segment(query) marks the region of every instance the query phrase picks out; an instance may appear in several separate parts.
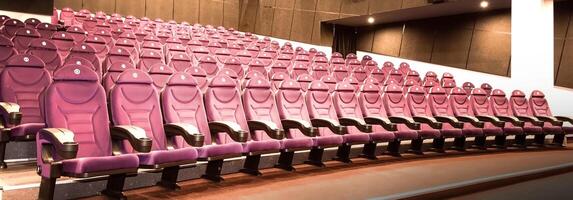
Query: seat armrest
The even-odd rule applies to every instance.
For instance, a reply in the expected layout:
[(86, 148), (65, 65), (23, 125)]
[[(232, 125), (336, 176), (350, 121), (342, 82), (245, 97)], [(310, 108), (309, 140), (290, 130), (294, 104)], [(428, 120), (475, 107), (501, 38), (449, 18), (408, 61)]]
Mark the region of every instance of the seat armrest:
[(420, 130), (420, 123), (416, 122), (411, 118), (406, 117), (402, 116), (390, 116), (389, 118), (392, 123), (404, 124), (411, 129), (416, 130)]
[(516, 116), (518, 119), (523, 121), (532, 123), (533, 125), (542, 127), (545, 124), (543, 123), (545, 122), (541, 121), (535, 117), (529, 116)]
[(368, 124), (374, 124), (382, 126), (385, 129), (389, 131), (395, 131), (397, 130), (397, 126), (396, 124), (391, 122), (389, 119), (378, 117), (364, 117), (364, 121)]
[(329, 128), (332, 132), (339, 135), (343, 135), (348, 133), (347, 128), (346, 126), (343, 126), (329, 119), (325, 119), (317, 118), (315, 119), (311, 119), (312, 126), (315, 127), (325, 127)]
[(290, 131), (290, 129), (297, 129), (305, 135), (309, 137), (314, 137), (318, 134), (318, 129), (311, 126), (311, 124), (305, 121), (297, 119), (284, 119), (280, 121), (285, 131)]
[(449, 123), (451, 125), (455, 128), (463, 129), (462, 128), (464, 127), (464, 123), (459, 121), (457, 118), (450, 116), (434, 116), (435, 119), (439, 122), (445, 123)]
[(203, 146), (204, 142), (204, 135), (200, 133), (199, 132), (199, 131), (194, 125), (186, 123), (170, 123), (164, 125), (164, 129), (166, 134), (166, 136), (171, 137), (180, 136), (185, 140), (188, 145), (195, 147), (199, 147)]
[(484, 122), (480, 121), (476, 118), (472, 116), (468, 116), (460, 115), (455, 117), (460, 121), (470, 123), (476, 127), (481, 128), (485, 127), (484, 126)]
[(3, 119), (1, 120), (3, 127), (18, 126), (21, 122), (22, 114), (20, 111), (20, 107), (18, 104), (14, 103), (4, 102), (0, 102), (0, 112)]
[(222, 121), (212, 121), (214, 122), (209, 122), (209, 127), (212, 138), (217, 138), (217, 134), (222, 132), (228, 134), (234, 141), (243, 143), (248, 141), (248, 132), (245, 131), (241, 129), (240, 125), (234, 122)]
[(436, 120), (436, 119), (431, 117), (425, 116), (415, 116), (414, 115), (413, 120), (419, 123), (422, 123), (427, 124), (431, 127), (435, 129), (441, 129), (442, 127), (442, 123), (437, 121)]
[(365, 123), (362, 119), (352, 118), (348, 118), (342, 117), (344, 118), (339, 118), (339, 121), (341, 125), (346, 126), (353, 126), (360, 130), (362, 132), (367, 133), (371, 133), (372, 131), (372, 126), (368, 124)]
[(74, 159), (77, 155), (78, 147), (78, 143), (74, 141), (74, 133), (68, 129), (60, 128), (46, 128), (39, 130), (40, 138), (47, 140), (50, 143), (42, 144), (42, 150), (41, 148), (42, 156), (42, 161), (45, 163), (50, 163), (56, 160), (54, 157), (53, 150), (60, 157), (63, 159)]
[(555, 118), (561, 121), (568, 122), (571, 124), (573, 124), (573, 118), (565, 116), (555, 116)]
[(284, 132), (284, 130), (280, 129), (274, 122), (258, 120), (250, 120), (247, 122), (251, 133), (253, 133), (257, 130), (261, 130), (265, 132), (268, 136), (274, 139), (280, 140), (284, 138), (285, 137)]
[(554, 117), (550, 116), (535, 116), (540, 120), (546, 122), (550, 122), (552, 125), (557, 126), (561, 126), (563, 125), (563, 121), (561, 121)]
[(494, 116), (484, 115), (476, 115), (475, 117), (479, 120), (481, 121), (488, 122), (492, 123), (494, 126), (502, 128), (505, 127), (505, 122), (501, 120)]
[[(135, 126), (115, 126), (110, 129), (111, 136), (115, 143), (126, 140), (130, 143), (134, 150), (138, 152), (146, 153), (151, 151), (152, 144), (152, 140), (147, 137), (145, 130), (139, 127)], [(114, 149), (114, 154), (118, 154), (119, 149)], [(114, 144), (114, 148), (119, 148), (119, 146)]]
[(514, 126), (523, 127), (525, 124), (525, 122), (518, 119), (518, 118), (511, 116), (495, 116), (502, 121), (509, 122), (513, 124)]

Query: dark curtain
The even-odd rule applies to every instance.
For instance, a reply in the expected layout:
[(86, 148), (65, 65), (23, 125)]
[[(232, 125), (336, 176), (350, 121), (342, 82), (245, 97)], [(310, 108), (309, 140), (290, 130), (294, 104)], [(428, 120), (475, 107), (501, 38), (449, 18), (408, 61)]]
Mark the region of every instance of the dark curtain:
[(340, 25), (334, 25), (334, 35), (333, 39), (332, 48), (333, 52), (338, 52), (344, 55), (345, 56), (350, 53), (352, 53), (356, 54), (356, 50), (357, 32), (355, 27), (344, 26)]

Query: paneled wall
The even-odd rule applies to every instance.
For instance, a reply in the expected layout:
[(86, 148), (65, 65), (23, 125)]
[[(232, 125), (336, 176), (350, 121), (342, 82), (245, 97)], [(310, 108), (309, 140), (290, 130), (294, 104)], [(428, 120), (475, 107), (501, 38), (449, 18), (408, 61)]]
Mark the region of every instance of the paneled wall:
[(564, 87), (573, 88), (573, 20), (573, 2), (560, 2), (555, 4), (554, 9), (555, 9), (554, 18), (554, 65), (555, 85)]
[(361, 15), (411, 7), (428, 5), (427, 0), (243, 0), (239, 25), (239, 30), (252, 32), (263, 35), (267, 35), (279, 38), (326, 46), (331, 46), (332, 42), (332, 29), (330, 25), (321, 24), (322, 21)]
[[(482, 72), (504, 76), (510, 76), (511, 32), (511, 11), (507, 10), (497, 10), (472, 14), (459, 15), (380, 25), (372, 27), (363, 27), (359, 29), (357, 46), (358, 50), (371, 52), (425, 62)], [(407, 1), (412, 4), (417, 1)]]
[(195, 23), (210, 24), (214, 26), (223, 26), (227, 27), (238, 28), (239, 22), (240, 5), (243, 0), (54, 0), (54, 3), (57, 8), (70, 7), (76, 11), (83, 8), (88, 9), (93, 12), (101, 10), (107, 13), (119, 13), (123, 15), (133, 15), (137, 17), (141, 17), (146, 16), (152, 19), (161, 18), (165, 20), (169, 20), (173, 19), (179, 22), (186, 21), (192, 24)]

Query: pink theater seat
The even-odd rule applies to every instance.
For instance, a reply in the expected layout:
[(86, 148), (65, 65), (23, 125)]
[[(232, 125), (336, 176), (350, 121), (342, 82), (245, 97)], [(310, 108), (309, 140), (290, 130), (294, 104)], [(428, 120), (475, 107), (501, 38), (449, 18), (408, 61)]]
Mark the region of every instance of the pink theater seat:
[(19, 54), (21, 54), (25, 53), (29, 46), (32, 40), (39, 38), (40, 38), (40, 34), (33, 28), (21, 28), (16, 31), (16, 32), (12, 39), (12, 41), (14, 45), (14, 47)]
[(320, 80), (322, 77), (327, 76), (330, 74), (326, 66), (322, 65), (312, 64), (311, 67), (311, 76), (316, 80)]
[(436, 73), (432, 71), (427, 71), (429, 72), (426, 72), (424, 79), (423, 77), (423, 82), (430, 81), (434, 81), (439, 83), (441, 81), (437, 78), (437, 74)]
[(270, 82), (272, 91), (277, 91), (282, 81), (283, 82), (285, 80), (290, 79), (289, 75), (285, 73), (279, 72), (280, 73), (276, 73), (271, 77)]
[(378, 64), (377, 62), (373, 60), (370, 60), (366, 62), (363, 67), (364, 67), (367, 73), (370, 74), (372, 71), (377, 70), (379, 69)]
[(140, 55), (138, 46), (134, 40), (126, 39), (119, 39), (115, 42), (114, 47), (120, 47), (126, 50), (129, 54), (131, 59), (135, 61), (133, 62), (139, 62), (139, 55)]
[(135, 69), (135, 67), (130, 63), (122, 61), (118, 61), (114, 63), (107, 69), (107, 71), (104, 75), (102, 81), (102, 83), (107, 94), (115, 84), (118, 78), (121, 73), (128, 69)]
[(0, 71), (3, 69), (8, 62), (10, 58), (18, 54), (16, 50), (12, 41), (11, 41), (7, 38), (1, 35), (0, 36)]
[(214, 52), (215, 57), (218, 61), (220, 63), (225, 63), (225, 61), (231, 57), (232, 57), (230, 51), (224, 48), (222, 48), (217, 50), (216, 50), (215, 54)]
[(209, 55), (202, 57), (198, 60), (198, 67), (203, 69), (207, 73), (207, 77), (211, 77), (216, 75), (219, 70), (219, 66), (215, 58)]
[(73, 39), (75, 45), (80, 44), (84, 42), (87, 36), (87, 32), (83, 29), (81, 27), (75, 26), (74, 26), (67, 28), (66, 31), (69, 35), (70, 34)]
[(308, 87), (310, 84), (314, 79), (308, 74), (302, 74), (298, 76), (296, 80), (300, 85), (301, 90), (304, 92), (306, 92), (308, 89)]
[(17, 31), (22, 28), (25, 28), (25, 24), (21, 21), (17, 19), (7, 19), (9, 20), (5, 20), (0, 28), (0, 34), (1, 34), (8, 38), (11, 38), (15, 36)]
[(103, 68), (106, 69), (108, 68), (115, 63), (115, 62), (120, 61), (126, 62), (131, 64), (134, 65), (134, 61), (132, 60), (128, 51), (123, 48), (119, 47), (113, 47), (109, 52), (106, 58), (106, 59), (103, 63)]
[(374, 59), (369, 55), (364, 55), (361, 60), (361, 63), (363, 67), (365, 67), (367, 62), (371, 61)]
[(39, 58), (44, 62), (46, 70), (48, 70), (52, 75), (56, 68), (58, 68), (62, 63), (62, 59), (58, 53), (55, 45), (48, 39), (44, 39), (40, 38), (41, 39), (36, 39), (31, 42), (29, 47), (26, 53), (37, 56)]
[(381, 68), (384, 73), (384, 74), (389, 75), (391, 71), (395, 70), (394, 65), (392, 62), (388, 61), (386, 61), (385, 63), (384, 61), (382, 68)]
[(150, 67), (148, 73), (149, 75), (152, 79), (154, 88), (159, 92), (164, 88), (171, 75), (174, 73), (174, 70), (168, 66), (162, 63), (157, 63), (151, 66)]
[(405, 75), (412, 71), (412, 69), (411, 69), (409, 64), (405, 62), (401, 62), (403, 63), (400, 63), (398, 70), (403, 74)]
[(239, 60), (233, 57), (230, 58), (225, 60), (223, 67), (224, 69), (228, 69), (232, 70), (238, 75), (238, 79), (242, 79), (245, 75), (244, 69), (243, 68)]
[(86, 40), (85, 44), (89, 45), (90, 46), (95, 50), (96, 54), (96, 55), (99, 59), (101, 63), (99, 64), (102, 64), (106, 57), (109, 52), (109, 48), (106, 44), (104, 39), (102, 37), (93, 35), (90, 35)]
[(419, 73), (417, 71), (413, 70), (412, 70), (408, 72), (404, 78), (404, 81), (412, 80), (417, 84), (419, 85), (422, 84), (422, 79), (420, 77)]
[(161, 54), (160, 55), (157, 51), (149, 50), (143, 50), (139, 58), (139, 62), (137, 65), (137, 69), (139, 69), (143, 71), (149, 71), (151, 67), (152, 66), (159, 63), (164, 64), (163, 58)]
[(86, 59), (89, 63), (91, 63), (95, 72), (99, 75), (101, 81), (101, 78), (103, 74), (103, 72), (99, 58), (97, 56), (94, 48), (87, 44), (83, 43), (83, 44), (76, 45), (71, 49), (70, 53), (66, 59), (75, 58), (73, 57), (78, 57)]
[(52, 35), (53, 33), (57, 31), (57, 26), (49, 23), (41, 23), (37, 25), (36, 24), (35, 28), (40, 34), (42, 38), (49, 39)]
[(368, 74), (365, 68), (360, 66), (358, 67), (352, 68), (352, 71), (351, 76), (355, 77), (356, 78), (358, 82), (363, 82), (368, 76)]
[(168, 62), (169, 67), (173, 68), (175, 71), (179, 72), (183, 72), (187, 69), (193, 67), (193, 63), (190, 56), (189, 56), (185, 53), (181, 52), (177, 52), (172, 55)]
[(488, 96), (491, 95), (493, 88), (490, 84), (486, 83), (484, 83), (479, 87), (484, 90)]
[(197, 83), (197, 85), (201, 90), (201, 91), (205, 92), (208, 86), (208, 81), (206, 72), (201, 68), (197, 67), (190, 67), (192, 68), (188, 68), (185, 72), (191, 74), (195, 79)]
[(64, 58), (68, 55), (71, 49), (74, 45), (74, 40), (72, 36), (66, 32), (59, 31), (54, 33), (51, 37), (52, 42), (55, 44), (61, 57)]
[[(330, 76), (324, 76), (320, 79), (313, 79), (316, 80), (320, 80), (324, 83), (329, 87), (329, 92), (334, 92), (335, 89), (338, 82), (334, 77)], [(342, 82), (341, 80), (340, 82)]]
[(382, 85), (386, 80), (386, 76), (384, 72), (380, 69), (375, 69), (371, 71), (370, 70), (370, 74), (369, 76), (378, 80), (379, 85)]

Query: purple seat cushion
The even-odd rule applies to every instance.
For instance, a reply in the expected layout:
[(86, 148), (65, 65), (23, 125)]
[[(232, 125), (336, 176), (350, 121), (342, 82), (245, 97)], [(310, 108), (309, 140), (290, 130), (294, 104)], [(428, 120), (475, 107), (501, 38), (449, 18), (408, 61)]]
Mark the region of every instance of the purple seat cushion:
[(354, 134), (347, 134), (343, 135), (343, 142), (346, 143), (368, 143), (370, 140), (370, 138), (368, 134), (362, 133), (358, 133)]
[(367, 134), (369, 135), (371, 141), (380, 142), (387, 142), (392, 141), (396, 138), (394, 134), (395, 133), (389, 132), (373, 132), (375, 133), (371, 133)]
[(343, 143), (343, 139), (342, 136), (338, 135), (330, 135), (328, 136), (324, 136), (314, 137), (312, 138), (313, 140), (314, 145), (312, 146), (326, 146), (339, 145)]
[(562, 129), (563, 130), (565, 134), (573, 134), (573, 127), (571, 126), (563, 126)]
[(196, 160), (197, 156), (197, 151), (193, 148), (181, 148), (183, 149), (165, 150), (155, 150), (148, 153), (143, 153), (137, 154), (139, 158), (140, 165), (153, 165), (188, 160)]
[(43, 123), (27, 123), (25, 124), (21, 124), (12, 128), (11, 131), (11, 136), (17, 136), (34, 135), (41, 129), (45, 127), (45, 124)]
[(463, 133), (461, 129), (442, 129), (441, 131), (442, 137), (447, 138), (452, 138), (459, 137), (463, 136)]
[(530, 134), (539, 134), (543, 132), (543, 128), (542, 127), (534, 126), (526, 126), (524, 127), (523, 128), (524, 132)]
[(286, 139), (280, 140), (281, 145), (281, 149), (289, 149), (304, 148), (308, 148), (312, 147), (314, 143), (312, 139), (313, 138), (294, 138), (290, 139)]
[(264, 140), (260, 141), (249, 141), (246, 143), (242, 143), (243, 149), (243, 153), (253, 152), (268, 151), (274, 150), (278, 150), (282, 147), (281, 146), (280, 142), (277, 140)]
[(74, 159), (64, 160), (62, 162), (63, 166), (63, 170), (65, 173), (76, 174), (105, 171), (110, 170), (126, 169), (133, 168), (138, 168), (138, 159), (137, 155), (133, 154), (125, 154), (117, 156), (93, 157), (86, 157)]
[(404, 130), (400, 131), (396, 131), (395, 134), (396, 138), (400, 139), (401, 140), (410, 140), (418, 138), (418, 133), (415, 131)]
[(469, 137), (483, 136), (484, 134), (482, 130), (483, 129), (475, 128), (464, 128), (462, 131), (464, 135), (464, 136)]
[(548, 134), (561, 134), (562, 132), (562, 128), (557, 126), (549, 126), (545, 125), (542, 130)]
[(427, 129), (425, 130), (419, 130), (418, 132), (419, 136), (423, 139), (435, 138), (439, 138), (441, 136), (440, 134), (440, 130), (432, 129)]
[(242, 149), (242, 145), (239, 143), (228, 143), (224, 144), (208, 145), (197, 148), (199, 158), (204, 158), (220, 156), (230, 154), (240, 154), (243, 152)]
[(498, 127), (489, 127), (487, 128), (483, 128), (483, 132), (485, 136), (494, 136), (503, 135), (503, 129), (502, 129)]
[(519, 127), (504, 127), (503, 130), (504, 131), (506, 135), (520, 135), (524, 134), (524, 132), (523, 128)]

